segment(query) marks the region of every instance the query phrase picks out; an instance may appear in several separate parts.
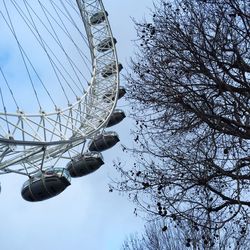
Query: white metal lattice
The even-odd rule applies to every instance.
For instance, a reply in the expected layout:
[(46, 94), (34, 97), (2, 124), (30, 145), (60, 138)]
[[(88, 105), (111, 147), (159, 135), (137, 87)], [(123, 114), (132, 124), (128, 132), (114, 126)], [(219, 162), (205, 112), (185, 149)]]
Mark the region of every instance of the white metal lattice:
[[(78, 10), (86, 32), (91, 57), (92, 77), (89, 82), (87, 88), (82, 90), (82, 95), (77, 97), (76, 102), (68, 103), (67, 107), (62, 108), (56, 107), (55, 111), (51, 112), (40, 110), (38, 113), (32, 114), (19, 110), (15, 113), (9, 113), (5, 111), (0, 113), (0, 169), (2, 174), (7, 173), (14, 172), (27, 175), (32, 174), (39, 170), (44, 165), (46, 168), (46, 163), (56, 162), (60, 159), (69, 157), (71, 151), (74, 155), (74, 149), (77, 145), (84, 144), (87, 139), (91, 138), (104, 128), (116, 105), (119, 86), (119, 71), (115, 45), (112, 39), (112, 48), (104, 52), (98, 51), (98, 46), (104, 39), (113, 38), (107, 15), (101, 0), (76, 0)], [(91, 25), (90, 18), (97, 13), (104, 13), (105, 19), (100, 23), (95, 25)], [(103, 77), (104, 70), (111, 64), (114, 64), (114, 73), (108, 77)]]

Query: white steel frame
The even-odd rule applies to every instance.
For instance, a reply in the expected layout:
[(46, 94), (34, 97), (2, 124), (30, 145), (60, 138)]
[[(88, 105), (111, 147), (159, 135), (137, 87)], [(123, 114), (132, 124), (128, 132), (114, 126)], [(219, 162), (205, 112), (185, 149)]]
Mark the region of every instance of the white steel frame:
[[(117, 55), (114, 42), (112, 42), (112, 48), (104, 52), (99, 52), (97, 49), (98, 44), (106, 38), (113, 36), (103, 4), (101, 0), (76, 0), (86, 32), (88, 40), (92, 63), (92, 79), (90, 80), (88, 88), (76, 102), (63, 109), (58, 109), (54, 112), (49, 113), (43, 112), (36, 114), (29, 114), (19, 111), (16, 113), (0, 113), (0, 174), (13, 172), (28, 175), (33, 174), (42, 168), (44, 163), (64, 156), (65, 153), (80, 144), (84, 144), (86, 140), (94, 137), (100, 130), (104, 128), (112, 113), (116, 105), (119, 87), (119, 75)], [(105, 19), (102, 23), (95, 25), (90, 25), (90, 17), (99, 12), (105, 12)], [(104, 78), (101, 74), (104, 68), (111, 63), (115, 63), (116, 67), (114, 72), (111, 76)], [(108, 92), (110, 99), (104, 97)], [(7, 126), (11, 133), (7, 133)]]

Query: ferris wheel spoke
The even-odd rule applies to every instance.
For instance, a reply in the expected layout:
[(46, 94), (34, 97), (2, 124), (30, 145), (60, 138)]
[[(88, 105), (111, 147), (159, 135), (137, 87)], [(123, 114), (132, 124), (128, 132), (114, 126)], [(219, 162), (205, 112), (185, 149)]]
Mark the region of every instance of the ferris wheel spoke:
[(19, 107), (13, 93), (12, 88), (11, 90), (10, 85), (3, 71), (2, 67), (0, 67), (0, 71), (6, 85), (9, 91), (14, 102), (16, 106), (16, 109), (19, 110)]
[(5, 0), (3, 0), (4, 7), (7, 14), (7, 18), (4, 16), (2, 12), (1, 13), (6, 24), (10, 30), (14, 37), (18, 46), (18, 48), (20, 52), (22, 60), (26, 70), (26, 72), (30, 81), (30, 83), (32, 87), (37, 103), (40, 108), (41, 108), (41, 104), (34, 86), (34, 83), (31, 77), (30, 71), (29, 71), (27, 63), (25, 59), (24, 52), (23, 48), (22, 47), (16, 34), (16, 32), (14, 26), (10, 17), (9, 11)]
[[(46, 12), (48, 10), (41, 4), (40, 0), (39, 3), (48, 22), (50, 26), (53, 33), (52, 37), (53, 36), (56, 42), (62, 50), (66, 57), (75, 75), (78, 80), (78, 81), (81, 85), (81, 81), (76, 71), (76, 69), (80, 72), (79, 68), (77, 66), (69, 56), (67, 52), (65, 50), (55, 30), (55, 29), (52, 24)], [(62, 21), (59, 15), (58, 14), (57, 10), (54, 7), (54, 9), (57, 14), (57, 15), (61, 21), (64, 26), (65, 26)], [(64, 31), (68, 34), (66, 27), (64, 27), (66, 31)], [(78, 87), (76, 83), (73, 81), (74, 84)], [(71, 78), (72, 79), (73, 79), (69, 74), (68, 74)], [(51, 15), (49, 12), (47, 13)], [(73, 89), (72, 91), (74, 92)]]
[[(57, 62), (59, 62), (59, 65), (62, 66), (63, 72), (67, 72), (69, 76), (70, 75), (67, 70), (65, 68), (60, 62), (60, 61), (50, 48), (46, 42), (42, 38), (34, 21), (27, 6), (27, 2), (25, 1), (24, 1), (30, 18), (29, 18), (23, 14), (21, 14), (22, 18), (26, 17), (25, 21), (29, 28), (32, 32), (36, 39), (39, 43), (45, 52), (49, 60), (58, 81), (68, 102), (69, 102), (69, 99), (67, 95), (61, 80), (60, 81), (60, 77), (63, 79), (71, 91), (74, 92), (74, 91), (67, 80), (57, 64), (56, 64), (54, 60), (50, 55), (51, 54), (53, 55)], [(36, 73), (37, 76), (38, 74), (36, 70), (35, 70), (33, 65), (28, 57), (26, 52), (24, 51), (23, 50), (21, 46), (20, 46), (24, 54), (27, 59)], [(50, 97), (51, 99), (51, 95), (43, 83), (43, 87), (44, 86), (46, 91)], [(30, 20), (28, 25), (27, 19)], [(52, 36), (53, 37), (55, 41), (56, 39), (52, 34)], [(31, 27), (33, 27), (33, 31)], [(53, 99), (52, 102), (54, 103)], [(41, 106), (40, 109), (42, 109)]]
[[(46, 46), (46, 48), (49, 52), (49, 53), (53, 55), (57, 62), (62, 68), (64, 72), (66, 72), (68, 76), (72, 78), (66, 69), (62, 64), (53, 51), (42, 37), (38, 37), (37, 32), (37, 28), (36, 30), (36, 34), (35, 31), (31, 28), (33, 27), (34, 29), (34, 25), (31, 21), (23, 11), (21, 7), (17, 4), (15, 0), (11, 0), (14, 1), (14, 5), (22, 18), (25, 22), (36, 39), (44, 49)], [(64, 29), (50, 13), (48, 14), (50, 14), (53, 21), (53, 22), (57, 23), (58, 27), (63, 31), (76, 47), (82, 59), (87, 66), (87, 64), (85, 58), (84, 59), (82, 55), (83, 53), (73, 40), (68, 32), (64, 30)], [(30, 7), (32, 12), (39, 21), (48, 32), (55, 41), (58, 42), (57, 40), (52, 33), (41, 19), (33, 9), (33, 8)], [(74, 64), (74, 66), (78, 72), (83, 78), (84, 76), (80, 70), (74, 63), (73, 61), (70, 63)], [(28, 6), (30, 5), (26, 2)], [(42, 41), (43, 43), (40, 42)]]
[[(76, 160), (76, 156), (84, 160), (86, 142), (93, 139), (104, 130), (114, 110), (118, 98), (119, 84), (119, 73), (122, 68), (117, 59), (115, 45), (116, 41), (112, 34), (108, 19), (108, 15), (103, 6), (101, 0), (78, 0), (74, 1), (64, 0), (50, 0), (46, 2), (38, 0), (30, 1), (25, 0), (21, 1), (13, 0), (4, 0), (0, 5), (0, 21), (7, 27), (9, 36), (15, 43), (15, 51), (19, 51), (18, 58), (24, 76), (19, 83), (23, 85), (30, 85), (27, 93), (33, 100), (27, 104), (21, 94), (15, 90), (17, 84), (8, 73), (8, 69), (0, 65), (1, 78), (5, 81), (5, 85), (0, 87), (1, 91), (7, 91), (12, 103), (9, 110), (8, 104), (2, 97), (0, 117), (0, 174), (13, 172), (27, 175), (31, 177), (37, 174), (42, 174), (52, 168), (62, 167), (63, 161), (72, 159)], [(14, 25), (18, 25), (23, 27), (25, 33), (29, 34), (26, 39), (21, 31)], [(46, 185), (46, 179), (42, 179), (41, 185)], [(104, 145), (108, 145), (103, 136)], [(37, 104), (33, 105), (35, 98)], [(33, 58), (36, 53), (38, 58)], [(82, 34), (84, 29), (86, 35)]]
[[(90, 73), (91, 73), (91, 68), (88, 66), (91, 65), (91, 61), (89, 59), (83, 52), (81, 49), (71, 37), (67, 27), (66, 26), (62, 20), (62, 19), (58, 13), (58, 10), (69, 20), (75, 29), (76, 29), (86, 45), (88, 45), (87, 39), (80, 30), (75, 21), (69, 13), (67, 9), (62, 1), (61, 2), (64, 8), (64, 9), (68, 16), (66, 16), (64, 12), (53, 2), (55, 1), (50, 0), (53, 5), (54, 9), (57, 14), (58, 18), (59, 18), (64, 29), (63, 29), (65, 33), (66, 33), (68, 37), (74, 45), (82, 59), (84, 63), (84, 64)], [(52, 18), (54, 21), (53, 15)], [(79, 18), (80, 16), (78, 12)], [(58, 25), (60, 26), (59, 23)], [(56, 23), (56, 20), (55, 21)]]

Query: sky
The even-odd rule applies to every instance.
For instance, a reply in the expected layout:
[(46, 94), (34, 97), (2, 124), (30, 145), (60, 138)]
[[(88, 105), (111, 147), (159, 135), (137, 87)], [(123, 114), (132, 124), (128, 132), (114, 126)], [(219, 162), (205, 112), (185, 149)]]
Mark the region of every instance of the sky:
[[(113, 166), (113, 161), (120, 158), (129, 164), (130, 159), (126, 159), (121, 149), (121, 144), (132, 145), (132, 137), (130, 134), (131, 120), (127, 119), (113, 129), (119, 133), (121, 142), (111, 149), (103, 153), (105, 160), (105, 164), (96, 172), (88, 176), (77, 179), (72, 179), (72, 185), (61, 194), (56, 197), (42, 202), (34, 203), (30, 203), (23, 200), (20, 194), (21, 187), (25, 177), (13, 174), (5, 175), (0, 177), (2, 189), (0, 197), (0, 250), (58, 250), (66, 250), (70, 249), (79, 250), (119, 250), (124, 240), (130, 233), (139, 232), (143, 230), (144, 221), (132, 213), (134, 207), (125, 195), (120, 195), (116, 192), (109, 193), (108, 183), (112, 180), (119, 177)], [(136, 34), (132, 18), (140, 20), (147, 16), (152, 5), (152, 0), (128, 0), (124, 1), (112, 0), (103, 0), (105, 7), (108, 12), (113, 34), (118, 41), (117, 46), (118, 57), (120, 61), (126, 69), (130, 56), (132, 56), (134, 51), (133, 42), (136, 38)], [(125, 101), (120, 101), (117, 106), (127, 110)]]

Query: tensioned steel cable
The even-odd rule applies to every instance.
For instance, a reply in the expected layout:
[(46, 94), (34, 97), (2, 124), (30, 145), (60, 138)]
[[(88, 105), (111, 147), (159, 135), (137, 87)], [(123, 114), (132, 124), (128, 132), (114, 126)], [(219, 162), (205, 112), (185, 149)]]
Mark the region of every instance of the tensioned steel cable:
[[(35, 34), (31, 27), (33, 26), (31, 22), (27, 16), (23, 13), (22, 9), (14, 0), (15, 4), (15, 6), (20, 15), (38, 42), (41, 46), (42, 48), (41, 39), (42, 39), (44, 44), (49, 52), (54, 57), (56, 61), (60, 66), (69, 78), (73, 81), (74, 81), (70, 74), (63, 64), (61, 63), (59, 58), (57, 57), (53, 51), (42, 37), (40, 37), (40, 40), (37, 36), (37, 34)], [(48, 30), (46, 26), (41, 20), (38, 16), (37, 16), (45, 28), (50, 34), (53, 39), (56, 39), (52, 36), (54, 35)], [(48, 94), (49, 92), (44, 83), (42, 83), (47, 92)], [(83, 78), (84, 78), (83, 74), (81, 73)], [(78, 69), (79, 71), (80, 73), (80, 69)], [(56, 64), (55, 61), (54, 64)], [(62, 70), (61, 73), (62, 75)], [(51, 96), (50, 93), (49, 95)], [(13, 3), (13, 0), (12, 1)], [(34, 10), (33, 11), (34, 13)], [(54, 104), (54, 101), (53, 102)]]
[(7, 111), (3, 96), (2, 89), (0, 85), (0, 92), (1, 100), (5, 115), (6, 122), (7, 126), (8, 134), (10, 134), (9, 121), (8, 123)]
[(2, 67), (0, 67), (0, 71), (4, 80), (5, 83), (9, 91), (16, 106), (17, 110), (19, 110), (19, 106), (18, 106), (17, 102), (13, 93), (13, 91), (10, 87), (10, 84), (9, 84), (5, 75), (2, 69)]
[[(84, 42), (86, 46), (89, 46), (88, 41), (88, 40), (83, 34), (80, 30), (75, 21), (69, 13), (69, 11), (66, 7), (63, 1), (61, 0), (60, 1), (61, 3), (64, 8), (65, 11), (68, 15), (70, 19), (69, 20), (72, 24), (78, 31)], [(89, 71), (89, 73), (92, 73), (92, 69), (90, 69), (89, 65), (93, 64), (92, 63), (90, 59), (83, 53), (80, 51), (84, 58), (86, 58), (87, 62), (84, 60), (85, 65)], [(80, 21), (82, 20), (79, 11), (77, 12)], [(78, 50), (79, 48), (73, 40), (72, 38), (72, 41), (77, 48)], [(60, 8), (56, 8), (61, 11), (63, 15), (65, 15), (63, 11), (62, 12)], [(65, 26), (65, 30), (66, 28), (68, 35), (69, 33), (66, 27)], [(55, 2), (53, 0), (49, 0), (53, 3)], [(77, 10), (72, 7), (75, 11), (77, 11)], [(72, 6), (72, 4), (70, 5)]]
[[(43, 6), (39, 0), (38, 1), (49, 24), (57, 41), (58, 44), (62, 50), (69, 62), (70, 66), (72, 69), (79, 83), (81, 84), (81, 81), (79, 77), (76, 72), (75, 68), (76, 66), (71, 59), (68, 54), (65, 50), (55, 30), (49, 18), (48, 19), (48, 15), (46, 14), (44, 6)], [(76, 84), (74, 80), (73, 82), (77, 88), (79, 88), (77, 84)]]
[[(31, 61), (27, 55), (27, 54), (23, 48), (20, 44), (19, 42), (20, 49), (21, 47), (22, 52), (26, 59), (29, 63), (36, 75), (39, 80), (46, 91), (50, 99), (54, 105), (55, 107), (56, 105), (53, 100), (49, 92), (45, 86), (39, 75), (34, 67), (34, 66)], [(12, 34), (14, 35), (12, 30), (11, 29), (11, 28), (2, 12), (0, 10), (0, 12), (6, 23)], [(13, 93), (12, 89), (11, 92)], [(11, 89), (10, 86), (9, 88)], [(19, 106), (18, 109), (19, 111)]]
[[(69, 105), (70, 103), (70, 101), (65, 89), (62, 83), (58, 73), (60, 73), (60, 70), (57, 70), (57, 66), (55, 64), (53, 60), (48, 52), (44, 43), (44, 41), (41, 36), (41, 35), (38, 30), (28, 8), (27, 7), (27, 1), (25, 0), (23, 0), (24, 3), (30, 17), (33, 24), (34, 29), (38, 36), (40, 41), (41, 41), (41, 45), (45, 52), (48, 58), (54, 73), (58, 81), (66, 99)], [(72, 89), (69, 83), (68, 84), (66, 80), (66, 82), (71, 90), (73, 90)]]
[[(58, 11), (59, 10), (64, 17), (70, 22), (79, 33), (79, 34), (82, 38), (86, 46), (88, 46), (87, 39), (80, 30), (79, 28), (68, 11), (66, 7), (64, 7), (67, 15), (63, 12), (59, 6), (54, 3), (54, 1), (50, 0), (50, 2), (61, 23), (61, 26), (59, 23), (55, 18), (45, 6), (41, 4), (46, 12), (50, 17), (58, 26), (70, 40), (76, 48), (84, 63), (90, 74), (92, 72), (89, 66), (91, 63), (90, 59), (85, 55), (81, 49), (72, 38), (72, 37), (69, 32)], [(39, 20), (47, 30), (54, 39), (55, 39), (44, 23), (32, 8), (34, 14)], [(78, 71), (85, 80), (88, 81), (85, 77), (82, 72), (83, 71), (79, 69), (75, 63), (74, 65)], [(62, 1), (61, 2), (63, 6), (65, 6)]]
[(11, 20), (8, 8), (7, 8), (5, 0), (3, 0), (5, 10), (7, 14), (9, 20), (9, 24), (7, 21), (1, 10), (1, 15), (2, 15), (6, 23), (10, 29), (18, 45), (18, 46), (21, 56), (22, 59), (29, 79), (32, 86), (33, 91), (35, 95), (36, 99), (40, 109), (41, 111), (41, 104), (36, 91), (33, 80), (32, 81), (31, 75), (29, 71), (28, 66), (26, 62), (22, 47), (16, 34), (15, 29), (13, 25), (12, 20)]
[[(29, 84), (25, 84), (23, 80), (28, 78), (23, 68), (24, 62), (20, 60), (19, 52), (21, 50), (34, 84), (34, 88), (42, 101), (41, 106), (46, 109), (33, 113), (29, 112), (34, 108), (30, 104), (31, 100), (20, 102), (25, 108), (17, 112), (7, 113), (11, 132), (13, 136), (14, 146), (5, 133), (1, 133), (2, 153), (10, 144), (10, 151), (0, 161), (0, 170), (5, 168), (13, 171), (32, 174), (38, 170), (42, 155), (41, 148), (46, 145), (46, 169), (52, 161), (57, 164), (61, 158), (67, 157), (69, 159), (79, 152), (84, 150), (83, 144), (101, 130), (104, 126), (104, 120), (111, 112), (116, 100), (106, 102), (103, 97), (117, 86), (117, 75), (107, 78), (102, 78), (101, 71), (107, 65), (115, 61), (115, 49), (113, 43), (108, 53), (94, 53), (99, 49), (94, 47), (108, 37), (112, 36), (107, 18), (101, 24), (94, 26), (90, 24), (90, 17), (101, 11), (105, 12), (100, 0), (83, 0), (79, 1), (59, 0), (50, 0), (46, 3), (40, 0), (29, 1), (5, 0), (8, 9), (15, 28), (14, 33), (3, 7), (1, 15), (4, 16), (11, 32), (7, 31), (6, 39), (0, 39), (4, 42), (10, 38), (11, 43), (7, 44), (6, 48), (12, 58), (7, 58), (2, 69), (10, 88), (1, 85), (2, 91), (6, 91), (9, 96), (10, 90), (14, 89), (13, 96), (19, 102), (19, 97), (34, 96)], [(56, 104), (65, 106), (67, 100), (62, 93), (61, 84), (65, 89), (68, 99), (73, 99), (78, 95), (77, 101), (66, 107), (57, 107)], [(3, 97), (2, 105), (9, 109), (16, 106), (8, 104), (10, 99)], [(46, 105), (51, 108), (52, 101), (56, 109), (49, 113)], [(17, 47), (15, 41), (12, 37), (15, 33), (20, 46)], [(0, 120), (7, 122), (3, 111)], [(81, 29), (87, 33), (85, 39)], [(85, 73), (89, 74), (88, 79), (84, 78)], [(59, 80), (55, 77), (54, 72), (58, 74)], [(17, 93), (15, 88), (23, 90)], [(2, 128), (7, 128), (2, 122)], [(75, 149), (81, 145), (81, 150)], [(87, 67), (82, 67), (84, 62)], [(84, 85), (87, 88), (85, 92)]]
[[(78, 87), (71, 75), (60, 62), (60, 59), (54, 54), (52, 50), (49, 46), (44, 40), (39, 32), (34, 20), (30, 12), (36, 13), (32, 7), (31, 7), (27, 1), (24, 1), (27, 11), (29, 15), (29, 19), (27, 16), (22, 10), (15, 0), (11, 0), (12, 4), (16, 9), (29, 29), (30, 29), (34, 36), (39, 42), (41, 46), (46, 52), (47, 55), (50, 54), (54, 57), (54, 59), (49, 55), (50, 60), (55, 72), (59, 72), (59, 74), (62, 78), (66, 82), (68, 87), (73, 91), (76, 97), (77, 95), (71, 86), (71, 85), (64, 76), (65, 73), (77, 87), (82, 94), (83, 86), (82, 82), (77, 74), (78, 81), (81, 85), (81, 88)], [(70, 57), (64, 49), (58, 37), (59, 36), (55, 36), (56, 33), (51, 22), (47, 14), (48, 12), (51, 18), (52, 14), (46, 9), (46, 13), (43, 5), (42, 7), (40, 0), (39, 3), (47, 19), (50, 23), (51, 28), (53, 33), (47, 29), (50, 34), (57, 43), (60, 48), (65, 52), (67, 58), (74, 69), (75, 75), (76, 73), (75, 68), (80, 73), (82, 77), (84, 77), (83, 73), (71, 59)], [(55, 103), (51, 95), (45, 85), (42, 81), (40, 77), (30, 59), (27, 54), (22, 47), (21, 51), (25, 54), (25, 59), (29, 62), (31, 66), (38, 78), (53, 104), (56, 107)], [(60, 27), (68, 37), (72, 40), (72, 39), (57, 10), (56, 14), (61, 22), (65, 28), (61, 26)], [(72, 22), (73, 19), (69, 13), (66, 14), (70, 17), (66, 18), (71, 21), (72, 25), (79, 31), (79, 29), (76, 24)], [(76, 46), (78, 51), (81, 51), (78, 45), (77, 47), (75, 41), (73, 46)], [(45, 28), (47, 26), (40, 20), (39, 20)], [(54, 10), (56, 10), (54, 4), (53, 5)], [(83, 63), (87, 64), (85, 59)], [(60, 82), (59, 76), (57, 81)], [(61, 82), (61, 86), (63, 89), (63, 85)], [(68, 102), (69, 104), (69, 98), (67, 98)], [(58, 23), (57, 21), (57, 25), (61, 25)], [(85, 79), (87, 83), (87, 79), (85, 78)], [(79, 33), (82, 35), (82, 32)], [(55, 2), (49, 1), (53, 3)], [(82, 53), (80, 53), (82, 57)], [(74, 63), (74, 67), (73, 67), (73, 63)], [(28, 66), (27, 69), (29, 71)], [(63, 69), (63, 74), (62, 72)], [(65, 5), (64, 6), (65, 9)]]
[[(22, 10), (22, 8), (17, 4), (15, 0), (10, 0), (13, 1), (18, 12), (36, 39), (41, 46), (42, 48), (41, 40), (42, 40), (47, 49), (52, 55), (56, 60), (56, 61), (67, 75), (72, 81), (74, 81), (67, 69), (63, 65), (60, 61), (60, 60), (55, 54), (53, 51), (42, 37), (39, 39), (32, 29), (33, 25), (30, 20), (25, 14)], [(50, 32), (44, 23), (40, 18), (35, 12), (32, 8), (32, 11), (36, 16), (42, 24), (43, 26), (48, 32), (54, 40), (56, 40), (52, 33)], [(85, 76), (80, 72), (80, 69), (77, 70), (82, 74), (82, 78), (83, 77)], [(55, 61), (54, 64), (56, 64)], [(45, 85), (44, 87), (46, 88)], [(62, 72), (61, 73), (62, 75)]]

